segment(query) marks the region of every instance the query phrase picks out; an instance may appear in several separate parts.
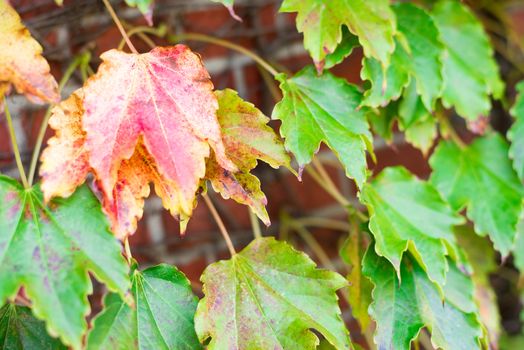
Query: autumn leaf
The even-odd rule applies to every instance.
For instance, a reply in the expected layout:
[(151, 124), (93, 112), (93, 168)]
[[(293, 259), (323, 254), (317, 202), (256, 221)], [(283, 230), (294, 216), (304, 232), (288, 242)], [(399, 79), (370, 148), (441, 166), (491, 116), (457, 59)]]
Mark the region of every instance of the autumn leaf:
[(50, 73), (50, 66), (42, 55), (42, 48), (38, 43), (31, 35), (28, 29), (22, 24), (19, 16), (6, 0), (0, 0), (0, 97), (9, 94), (12, 85), (16, 88), (17, 92), (25, 94), (34, 103), (49, 102), (54, 103), (59, 101), (60, 97), (58, 91), (58, 86), (54, 78)]
[[(102, 195), (102, 201), (103, 209), (111, 223), (112, 230), (116, 236), (122, 239), (132, 234), (136, 231), (138, 220), (143, 216), (144, 199), (148, 197), (150, 193), (150, 183), (154, 184), (156, 194), (161, 198), (163, 206), (181, 221), (181, 232), (183, 235), (189, 215), (185, 215), (177, 211), (180, 203), (180, 194), (176, 185), (173, 181), (167, 179), (159, 173), (154, 160), (147, 151), (142, 141), (139, 141), (134, 154), (129, 160), (123, 160), (118, 171), (117, 181), (111, 197)], [(98, 188), (102, 186), (97, 182)]]
[(92, 284), (87, 272), (92, 272), (98, 280), (106, 284), (108, 288), (123, 295), (127, 292), (129, 282), (127, 274), (128, 267), (121, 253), (121, 246), (111, 234), (96, 198), (86, 186), (81, 187), (67, 199), (56, 199), (44, 206), (42, 195), (38, 187), (26, 189), (14, 180), (5, 176), (0, 176), (0, 198), (4, 198), (0, 206), (0, 294), (0, 305), (15, 295), (22, 286), (32, 303), (32, 310), (36, 317), (46, 321), (47, 328), (51, 335), (58, 336), (65, 344), (77, 349), (81, 348), (82, 337), (87, 329), (85, 318), (90, 308), (87, 297), (92, 291)]
[(290, 167), (290, 159), (285, 150), (282, 142), (271, 128), (267, 124), (270, 120), (252, 104), (241, 99), (234, 90), (227, 89), (214, 92), (219, 102), (219, 108), (217, 115), (222, 132), (224, 144), (229, 157), (239, 170), (238, 172), (231, 172), (221, 167), (213, 156), (207, 163), (206, 179), (210, 180), (214, 189), (226, 199), (231, 198), (240, 203), (250, 206), (257, 215), (267, 225), (271, 224), (265, 207), (267, 200), (260, 188), (260, 181), (249, 172), (256, 167), (258, 158), (275, 168), (282, 166)]
[(9, 303), (0, 308), (0, 345), (2, 349), (11, 350), (38, 349), (44, 349), (63, 350), (68, 349), (57, 339), (52, 337), (47, 333), (44, 322), (35, 318), (32, 314), (30, 308)]
[(87, 350), (109, 349), (128, 350), (161, 349), (179, 349), (196, 350), (202, 348), (195, 332), (193, 320), (197, 305), (197, 299), (191, 289), (190, 283), (184, 275), (174, 267), (165, 264), (161, 264), (142, 271), (137, 270), (135, 266), (132, 272), (132, 294), (134, 302), (134, 307), (130, 306), (121, 296), (115, 293), (110, 293), (104, 297), (104, 310), (95, 319), (87, 340)]
[(319, 342), (318, 337), (309, 329), (314, 329), (324, 336), (337, 349), (350, 349), (350, 342), (348, 333), (340, 316), (340, 309), (337, 302), (336, 291), (347, 284), (344, 278), (334, 272), (317, 269), (314, 263), (304, 254), (296, 251), (286, 243), (281, 243), (272, 238), (263, 238), (254, 241), (247, 247), (229, 260), (218, 262), (208, 266), (201, 278), (204, 284), (204, 298), (200, 300), (195, 318), (195, 327), (201, 342), (211, 338), (207, 349), (247, 349), (315, 349)]
[(101, 55), (103, 61), (96, 75), (89, 79), (84, 88), (84, 109), (83, 128), (86, 133), (86, 148), (89, 153), (90, 164), (100, 182), (100, 187), (108, 198), (112, 200), (112, 192), (118, 180), (118, 170), (123, 159), (131, 159), (140, 136), (145, 147), (154, 160), (160, 174), (174, 185), (180, 198), (174, 211), (189, 216), (192, 212), (196, 190), (205, 174), (205, 159), (209, 156), (211, 147), (218, 163), (226, 170), (237, 171), (236, 166), (226, 157), (216, 113), (218, 105), (209, 76), (199, 57), (182, 44), (173, 47), (157, 48), (146, 54), (128, 54), (114, 49)]
[[(48, 140), (48, 145), (41, 156), (42, 164), (39, 171), (43, 181), (41, 186), (46, 203), (54, 197), (68, 197), (85, 181), (88, 173), (92, 171), (89, 162), (89, 154), (85, 145), (86, 135), (82, 128), (82, 119), (84, 114), (83, 103), (83, 89), (78, 89), (69, 98), (53, 108), (49, 124), (55, 131), (55, 136)], [(130, 159), (123, 160), (118, 170), (117, 182), (109, 197), (100, 189), (100, 194), (103, 210), (111, 222), (111, 230), (118, 238), (123, 239), (136, 231), (137, 221), (143, 216), (144, 199), (150, 195), (150, 183), (154, 183), (156, 193), (162, 199), (164, 207), (172, 212), (173, 216), (181, 216), (177, 211), (178, 205), (178, 198), (177, 185), (160, 175), (154, 161), (146, 149), (142, 141), (139, 141), (133, 155)], [(100, 181), (95, 181), (95, 189), (99, 189)]]
[(70, 196), (75, 190), (79, 186), (85, 181), (86, 177), (90, 170), (88, 155), (85, 145), (85, 133), (82, 128), (83, 106), (83, 91), (80, 89), (74, 92), (69, 98), (63, 101), (52, 109), (52, 113), (49, 121), (49, 125), (55, 132), (55, 136), (49, 139), (47, 147), (43, 151), (41, 158), (42, 163), (40, 169), (40, 174), (42, 178), (42, 182), (41, 189), (44, 194), (45, 202), (49, 202), (50, 199), (57, 196), (65, 198)]

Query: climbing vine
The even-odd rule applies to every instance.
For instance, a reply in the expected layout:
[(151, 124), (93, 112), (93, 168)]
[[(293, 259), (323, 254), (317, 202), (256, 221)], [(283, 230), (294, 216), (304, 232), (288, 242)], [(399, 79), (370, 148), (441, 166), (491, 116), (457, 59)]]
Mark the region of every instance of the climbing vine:
[[(93, 72), (88, 51), (76, 57), (57, 84), (38, 44), (7, 0), (0, 0), (0, 94), (20, 180), (0, 174), (0, 346), (7, 349), (302, 349), (358, 347), (342, 319), (338, 295), (347, 300), (370, 349), (410, 349), (411, 345), (454, 350), (497, 348), (500, 335), (494, 293), (488, 280), (497, 256), (524, 271), (524, 225), (522, 220), (524, 191), (524, 85), (506, 86), (484, 25), (467, 3), (456, 0), (423, 1), (355, 0), (283, 0), (279, 11), (296, 14), (296, 27), (313, 62), (296, 73), (282, 72), (253, 52), (228, 41), (195, 33), (172, 35), (160, 27), (125, 28), (108, 0), (102, 0), (122, 35), (122, 44), (100, 55), (102, 63)], [(352, 270), (347, 276), (319, 268), (309, 257), (282, 240), (262, 236), (256, 222), (253, 241), (241, 250), (235, 247), (222, 220), (206, 194), (210, 188), (225, 198), (248, 206), (253, 219), (271, 225), (259, 179), (251, 172), (260, 161), (291, 172), (300, 181), (304, 170), (344, 208), (348, 221), (331, 223), (350, 233), (339, 253)], [(135, 261), (128, 241), (143, 214), (145, 198), (156, 194), (184, 232), (196, 206), (207, 204), (229, 249), (231, 258), (210, 264), (201, 277), (204, 298), (194, 296), (189, 280), (174, 266), (165, 264), (144, 268)], [(275, 105), (270, 118), (231, 89), (215, 90), (199, 55), (187, 44), (202, 41), (232, 49), (251, 58), (274, 79)], [(33, 102), (49, 104), (27, 174), (21, 159), (6, 96), (18, 92)], [(399, 165), (372, 174), (369, 167), (375, 160), (374, 143), (379, 137), (390, 142), (396, 129), (429, 159), (431, 177), (422, 180)], [(358, 190), (355, 201), (343, 195), (331, 179), (317, 153), (322, 143), (330, 149)], [(329, 71), (362, 47), (361, 86), (353, 85)], [(488, 124), (494, 100), (504, 105), (515, 121), (507, 135), (500, 134)], [(88, 323), (91, 275), (108, 288), (103, 310)], [(61, 90), (76, 70), (86, 79), (82, 87), (62, 99)], [(140, 10), (153, 27), (153, 0), (125, 0)], [(310, 239), (300, 221), (285, 217), (283, 225)], [(476, 137), (464, 139), (454, 128), (458, 118)], [(157, 47), (148, 35), (164, 36), (173, 46)], [(132, 42), (138, 38), (153, 46), (149, 52), (139, 52)], [(233, 0), (221, 1), (235, 19), (242, 20), (235, 12)], [(42, 145), (47, 128), (54, 130), (54, 136)], [(267, 124), (271, 119), (280, 121), (278, 132)], [(513, 103), (507, 99), (515, 89), (518, 95)]]

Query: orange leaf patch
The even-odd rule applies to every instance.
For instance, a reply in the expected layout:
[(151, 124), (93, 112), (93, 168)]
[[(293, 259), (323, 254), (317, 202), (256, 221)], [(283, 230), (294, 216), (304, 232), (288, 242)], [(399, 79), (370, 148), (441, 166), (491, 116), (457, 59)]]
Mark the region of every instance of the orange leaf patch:
[(89, 79), (85, 86), (83, 129), (86, 133), (86, 147), (90, 155), (90, 164), (95, 173), (104, 194), (111, 199), (113, 190), (118, 180), (118, 171), (122, 161), (132, 157), (138, 141), (142, 137), (145, 148), (155, 161), (159, 173), (174, 185), (180, 198), (176, 211), (190, 216), (200, 180), (205, 174), (205, 160), (209, 155), (211, 146), (219, 164), (226, 169), (235, 171), (236, 167), (226, 156), (216, 115), (218, 105), (209, 76), (199, 57), (183, 44), (172, 47), (156, 48), (145, 54), (128, 54), (114, 49), (101, 55), (103, 61), (96, 75)]
[(32, 101), (37, 103), (46, 102), (58, 102), (60, 98), (58, 92), (58, 86), (55, 80), (51, 74), (49, 65), (42, 55), (42, 48), (22, 23), (20, 18), (15, 10), (10, 6), (6, 0), (0, 0), (0, 97), (8, 94), (13, 84), (19, 93), (23, 93)]

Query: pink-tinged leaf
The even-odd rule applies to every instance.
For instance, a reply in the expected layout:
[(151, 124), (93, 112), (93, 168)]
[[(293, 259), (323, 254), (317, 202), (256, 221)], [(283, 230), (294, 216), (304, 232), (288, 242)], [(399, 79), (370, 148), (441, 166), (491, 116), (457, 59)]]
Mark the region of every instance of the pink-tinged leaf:
[(96, 75), (89, 79), (85, 87), (83, 128), (87, 134), (86, 146), (90, 156), (90, 164), (99, 180), (100, 188), (110, 201), (117, 181), (119, 168), (123, 160), (131, 158), (140, 137), (155, 163), (160, 175), (175, 186), (180, 199), (176, 211), (189, 216), (194, 206), (195, 193), (205, 173), (205, 159), (209, 156), (211, 147), (220, 166), (229, 171), (237, 171), (236, 167), (226, 156), (216, 112), (218, 105), (209, 76), (199, 57), (183, 44), (172, 47), (157, 48), (146, 54), (128, 54), (114, 49), (101, 55), (103, 62)]
[(121, 165), (118, 171), (118, 178), (111, 197), (102, 195), (102, 201), (103, 209), (111, 223), (112, 232), (119, 238), (123, 239), (135, 232), (137, 227), (137, 221), (143, 216), (144, 199), (148, 197), (150, 193), (150, 183), (154, 184), (156, 194), (162, 199), (163, 206), (171, 212), (173, 216), (177, 216), (182, 222), (186, 221), (189, 215), (178, 211), (181, 199), (176, 185), (171, 181), (165, 179), (158, 171), (154, 161), (145, 148), (141, 140), (139, 141), (134, 154), (129, 160), (124, 160)]
[(222, 132), (224, 144), (228, 155), (239, 170), (235, 173), (222, 168), (213, 156), (208, 160), (207, 165), (206, 178), (209, 179), (214, 189), (226, 199), (230, 198), (242, 204), (250, 206), (257, 215), (267, 225), (271, 224), (265, 208), (267, 200), (260, 187), (260, 181), (249, 172), (255, 168), (259, 159), (269, 164), (274, 168), (282, 166), (290, 167), (290, 159), (281, 140), (267, 124), (271, 120), (252, 104), (242, 100), (234, 90), (215, 91), (219, 104), (217, 115)]
[(31, 35), (27, 28), (23, 25), (19, 16), (6, 0), (0, 0), (0, 97), (9, 93), (12, 85), (16, 88), (17, 92), (24, 94), (32, 101), (37, 103), (46, 102), (58, 102), (60, 98), (58, 92), (58, 86), (55, 80), (51, 74), (49, 65), (42, 55), (42, 48), (38, 43)]

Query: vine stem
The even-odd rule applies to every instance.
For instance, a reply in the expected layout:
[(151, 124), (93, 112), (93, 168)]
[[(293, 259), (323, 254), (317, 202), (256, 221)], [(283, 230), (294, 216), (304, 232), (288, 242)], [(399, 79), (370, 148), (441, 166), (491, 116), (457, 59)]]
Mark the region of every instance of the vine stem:
[(461, 139), (447, 117), (441, 111), (437, 111), (436, 113), (437, 119), (446, 130), (447, 130), (450, 137), (453, 141), (459, 148), (464, 149), (467, 147), (466, 143)]
[(257, 216), (255, 214), (252, 210), (252, 209), (248, 207), (248, 210), (251, 224), (253, 231), (253, 232), (255, 239), (263, 238), (262, 237), (261, 229), (260, 227)]
[(219, 228), (220, 231), (225, 241), (231, 255), (232, 256), (236, 255), (236, 251), (233, 244), (231, 239), (227, 231), (223, 222), (214, 205), (207, 194), (202, 194), (203, 198)]
[(275, 76), (280, 73), (270, 64), (256, 53), (232, 42), (225, 40), (202, 34), (194, 33), (182, 33), (184, 34), (169, 35), (167, 40), (176, 42), (183, 41), (196, 41), (209, 43), (225, 47), (231, 49), (251, 58), (252, 59), (272, 75)]
[(325, 180), (317, 171), (317, 170), (310, 167), (306, 167), (305, 169), (308, 173), (315, 181), (321, 187), (327, 192), (341, 205), (345, 207), (349, 207), (350, 203), (337, 189), (329, 184), (329, 181), (325, 181)]
[[(164, 37), (166, 32), (165, 27), (154, 28), (143, 26), (139, 26), (137, 27), (133, 27), (127, 32), (127, 36), (130, 38), (136, 35), (148, 45), (152, 49), (157, 45), (145, 34), (150, 34), (159, 37)], [(118, 50), (122, 50), (126, 43), (125, 39), (123, 37), (118, 46)]]
[(13, 125), (12, 118), (8, 106), (6, 98), (4, 97), (5, 114), (8, 126), (8, 129), (12, 145), (13, 152), (15, 157), (16, 164), (20, 175), (21, 180), (24, 186), (24, 188), (28, 189), (30, 188), (23, 165), (21, 158), (20, 152), (18, 146), (15, 131)]
[(102, 0), (104, 4), (116, 25), (130, 50), (135, 54), (138, 54), (138, 52), (132, 43), (123, 26), (115, 12), (109, 1), (110, 0)]
[[(46, 112), (42, 121), (33, 152), (30, 167), (28, 174), (28, 182), (30, 187), (33, 184), (34, 178), (36, 172), (36, 168), (38, 161), (41, 149), (45, 135), (48, 125), (49, 119), (51, 115), (52, 110), (55, 105), (49, 106)], [(82, 59), (81, 57), (76, 57), (73, 61), (67, 68), (59, 83), (58, 90), (60, 94), (65, 85), (69, 80), (77, 67), (80, 63)]]
[(124, 249), (127, 260), (129, 265), (131, 265), (132, 259), (132, 255), (128, 237), (127, 236), (124, 240)]

